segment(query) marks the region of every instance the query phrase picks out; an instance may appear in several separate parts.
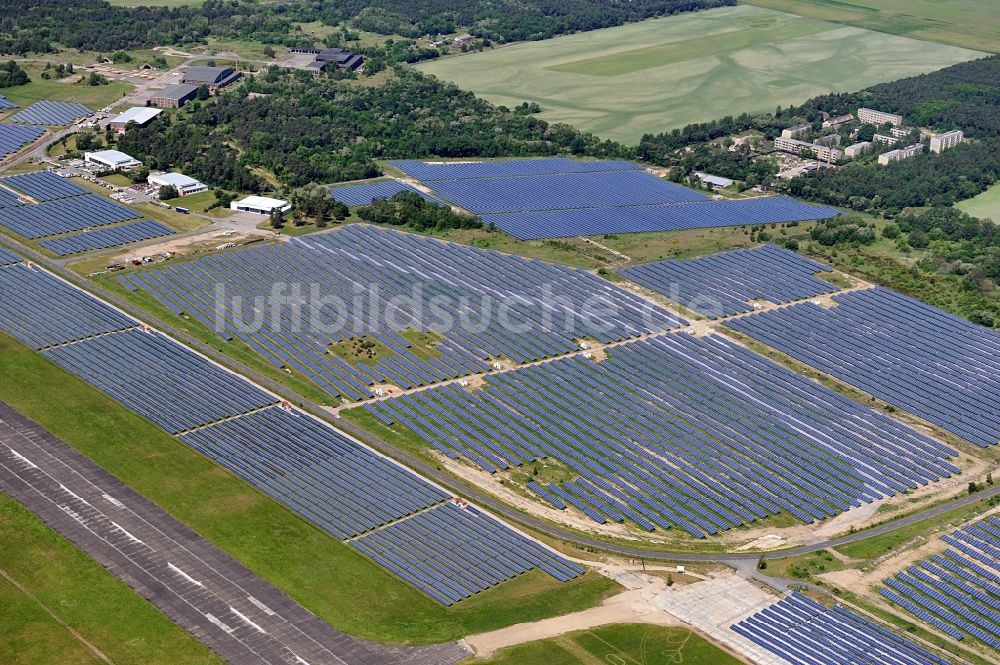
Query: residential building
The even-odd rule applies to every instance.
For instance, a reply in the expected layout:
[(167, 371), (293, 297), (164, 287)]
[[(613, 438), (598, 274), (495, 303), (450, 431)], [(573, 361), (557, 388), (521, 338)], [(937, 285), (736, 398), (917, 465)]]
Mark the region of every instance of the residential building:
[(782, 138), (789, 139), (794, 139), (810, 131), (811, 129), (811, 125), (807, 123), (803, 123), (782, 130)]
[(873, 138), (873, 142), (880, 143), (891, 146), (897, 144), (900, 140), (897, 138), (892, 136), (881, 134), (875, 134)]
[(104, 150), (93, 152), (84, 152), (84, 158), (85, 162), (99, 165), (115, 171), (129, 170), (141, 166), (142, 162), (122, 152), (115, 150)]
[(263, 215), (270, 215), (273, 210), (279, 210), (282, 214), (291, 210), (291, 204), (286, 201), (267, 197), (257, 196), (249, 196), (240, 201), (232, 201), (229, 207), (233, 210), (243, 212), (250, 212)]
[(841, 145), (841, 138), (839, 134), (831, 134), (815, 140), (813, 143), (817, 145), (821, 145), (829, 147), (833, 147)]
[(963, 131), (959, 130), (954, 130), (942, 134), (930, 137), (930, 152), (939, 153), (960, 144), (963, 140), (964, 136)]
[(153, 175), (148, 178), (149, 183), (158, 187), (171, 186), (175, 187), (181, 196), (185, 196), (202, 192), (207, 191), (209, 186), (195, 179), (180, 173), (162, 173), (164, 174)]
[(189, 101), (194, 100), (197, 94), (198, 86), (185, 84), (177, 84), (168, 87), (158, 92), (152, 93), (150, 103), (154, 106), (165, 108), (179, 108)]
[(827, 146), (815, 144), (788, 138), (780, 137), (775, 139), (774, 145), (776, 149), (791, 153), (798, 155), (805, 151), (809, 151), (818, 159), (822, 161), (836, 162), (841, 158), (843, 153), (838, 149)]
[(835, 129), (854, 120), (854, 116), (851, 114), (828, 118), (822, 125), (823, 128), (831, 129)]
[(923, 150), (923, 144), (917, 143), (903, 148), (897, 149), (881, 154), (878, 159), (879, 165), (886, 165), (892, 162), (908, 159), (916, 156), (922, 154)]
[(854, 158), (872, 151), (873, 145), (871, 142), (864, 141), (853, 144), (845, 148), (844, 152), (847, 157)]
[(857, 117), (861, 122), (878, 126), (889, 123), (897, 127), (903, 125), (903, 119), (901, 115), (884, 112), (868, 108), (858, 108)]
[(890, 135), (896, 138), (904, 138), (908, 136), (913, 130), (911, 128), (903, 127), (892, 127), (889, 131)]
[(210, 92), (214, 94), (219, 90), (241, 76), (241, 73), (230, 68), (222, 67), (195, 66), (190, 68), (186, 73), (182, 75), (181, 83), (199, 87), (203, 85), (207, 86)]
[(144, 126), (150, 122), (157, 116), (162, 113), (162, 109), (145, 107), (132, 107), (114, 118), (109, 122), (109, 126), (118, 133), (124, 133), (129, 123), (134, 123), (139, 126)]

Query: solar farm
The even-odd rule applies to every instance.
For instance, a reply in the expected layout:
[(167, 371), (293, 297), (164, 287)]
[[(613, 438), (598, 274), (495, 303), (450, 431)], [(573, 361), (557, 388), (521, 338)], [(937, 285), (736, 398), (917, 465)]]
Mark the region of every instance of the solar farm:
[(0, 94), (0, 111), (13, 109), (18, 107), (17, 105), (9, 100), (4, 96)]
[(799, 593), (792, 593), (731, 627), (733, 631), (749, 639), (792, 665), (843, 665), (847, 663), (877, 663), (881, 665), (950, 665), (946, 661), (908, 640), (892, 633), (871, 621), (840, 606), (828, 608)]
[(893, 405), (910, 412), (983, 448), (1000, 442), (1000, 332), (979, 326), (888, 289), (880, 287), (832, 296), (838, 306), (827, 308), (808, 302), (732, 320), (726, 325)]
[[(411, 388), (483, 372), (502, 359), (517, 363), (541, 360), (576, 350), (581, 338), (610, 343), (683, 324), (680, 318), (586, 271), (366, 225), (350, 225), (334, 232), (315, 234), (278, 245), (246, 249), (120, 277), (125, 288), (147, 292), (175, 314), (189, 314), (226, 339), (240, 339), (277, 367), (287, 367), (304, 375), (333, 396), (354, 400), (372, 397), (372, 387), (382, 384)], [(317, 311), (320, 321), (311, 326), (295, 325), (291, 310), (283, 309), (279, 326), (247, 326), (255, 318), (270, 316), (267, 297), (276, 281), (289, 285), (317, 285), (323, 298), (337, 298), (344, 311)], [(331, 345), (362, 338), (378, 341), (391, 351), (373, 363), (351, 363), (329, 352)], [(454, 318), (479, 316), (470, 303), (501, 299), (509, 305), (510, 327), (491, 317), (483, 328)], [(215, 290), (220, 285), (230, 294), (241, 297), (246, 311), (227, 307), (221, 329), (216, 325)], [(440, 340), (427, 354), (417, 355), (403, 333), (409, 329), (427, 332)], [(589, 301), (595, 310), (614, 308), (614, 318), (596, 311), (591, 321), (576, 315)], [(373, 319), (368, 312), (369, 298), (375, 298), (378, 312), (390, 312), (393, 322)], [(437, 311), (431, 306), (435, 297), (467, 310)], [(396, 300), (414, 295), (414, 303), (402, 309)], [(548, 291), (558, 296), (559, 302), (549, 302)], [(344, 321), (332, 331), (339, 314)]]
[(87, 194), (88, 190), (74, 183), (70, 179), (61, 177), (49, 171), (27, 173), (0, 178), (0, 184), (23, 194), (38, 202), (44, 202)]
[(711, 318), (734, 315), (754, 311), (751, 302), (757, 300), (780, 304), (808, 298), (837, 291), (839, 287), (815, 275), (832, 271), (828, 266), (787, 250), (769, 244), (755, 249), (743, 249), (684, 260), (668, 260), (624, 268), (619, 271), (622, 276), (644, 287), (667, 296), (672, 300)]
[(159, 222), (151, 220), (134, 221), (116, 226), (40, 240), (39, 245), (51, 251), (59, 256), (66, 256), (92, 250), (109, 248), (162, 237), (174, 234), (174, 230)]
[(89, 116), (93, 112), (84, 104), (44, 100), (36, 102), (13, 114), (7, 118), (7, 122), (18, 124), (53, 126), (61, 126), (68, 125), (82, 118)]
[[(583, 569), (467, 504), (455, 504), (442, 490), (304, 413), (279, 403), (278, 399), (210, 361), (39, 268), (20, 262), (0, 266), (0, 328), (174, 435), (337, 538), (342, 539), (443, 604), (449, 605), (538, 567), (560, 581), (582, 575)], [(434, 528), (436, 539), (413, 537), (428, 528)]]
[(29, 126), (22, 126), (0, 123), (0, 160), (19, 151), (26, 145), (35, 141), (45, 133), (45, 127)]
[(370, 204), (375, 199), (387, 199), (401, 192), (415, 193), (430, 202), (441, 203), (443, 202), (410, 185), (393, 179), (386, 179), (358, 184), (333, 187), (329, 190), (334, 199), (341, 202), (350, 207)]
[(522, 240), (621, 233), (650, 232), (822, 219), (840, 214), (836, 209), (811, 205), (783, 197), (770, 197), (734, 200), (711, 200), (702, 193), (664, 180), (629, 162), (613, 161), (580, 162), (564, 158), (491, 162), (426, 162), (407, 160), (389, 162), (392, 166), (421, 181), (438, 197), (478, 215), (486, 222)]
[(943, 552), (922, 560), (886, 580), (880, 591), (883, 598), (926, 624), (959, 641), (972, 637), (1000, 653), (1000, 518), (993, 516), (941, 536), (940, 540), (948, 546)]

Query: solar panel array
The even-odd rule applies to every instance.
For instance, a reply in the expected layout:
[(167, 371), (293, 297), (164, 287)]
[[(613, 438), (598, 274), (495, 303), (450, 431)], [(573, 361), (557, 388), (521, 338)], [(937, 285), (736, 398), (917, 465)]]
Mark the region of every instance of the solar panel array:
[(651, 290), (661, 293), (672, 300), (712, 318), (753, 311), (750, 301), (761, 299), (780, 304), (836, 291), (840, 288), (814, 274), (831, 271), (829, 267), (788, 250), (766, 244), (756, 249), (741, 249), (685, 260), (668, 260), (618, 269), (619, 274)]
[(595, 207), (564, 210), (546, 210), (482, 215), (483, 220), (522, 240), (534, 240), (548, 238), (626, 233), (674, 231), (689, 229), (803, 221), (833, 217), (841, 212), (833, 208), (815, 206), (784, 197), (763, 197), (737, 200), (719, 200), (680, 204), (607, 208), (595, 202)]
[(116, 226), (41, 240), (39, 244), (60, 256), (64, 256), (91, 250), (113, 247), (174, 234), (174, 230), (156, 221), (148, 220), (144, 220)]
[(17, 108), (17, 104), (12, 102), (2, 95), (0, 95), (0, 111), (5, 110), (14, 109), (12, 108)]
[(10, 191), (0, 187), (0, 209), (10, 207), (20, 206), (22, 203), (18, 195)]
[(12, 252), (1, 247), (0, 248), (0, 266), (10, 265), (11, 264), (20, 262), (22, 260), (19, 256)]
[(960, 471), (947, 460), (957, 452), (718, 335), (699, 338), (683, 333), (674, 333), (613, 347), (601, 362), (575, 356), (488, 376), (483, 389), (470, 391), (450, 384), (363, 406), (385, 425), (402, 424), (449, 457), (468, 459), (490, 473), (547, 458), (564, 463), (576, 479), (529, 488), (560, 510), (570, 504), (598, 523), (629, 521), (647, 530), (676, 526), (698, 538), (785, 511), (806, 522), (831, 517), (861, 503), (904, 492)]
[(55, 126), (68, 125), (80, 118), (91, 115), (91, 110), (84, 104), (43, 100), (32, 104), (7, 118), (8, 123)]
[(849, 664), (906, 665), (950, 665), (947, 661), (861, 616), (839, 606), (828, 608), (805, 596), (796, 592), (731, 626), (732, 630), (793, 665), (845, 665)]
[[(554, 553), (474, 510), (447, 507), (448, 495), (406, 469), (351, 440), (320, 421), (277, 404), (277, 399), (162, 334), (147, 330), (136, 321), (41, 269), (20, 262), (0, 266), (0, 328), (37, 350), (139, 414), (146, 417), (321, 528), (342, 539), (379, 533), (369, 541), (375, 549), (407, 549), (421, 563), (412, 567), (385, 564), (393, 558), (382, 555), (373, 558), (446, 605), (456, 601), (455, 589), (471, 594), (497, 584), (498, 570), (512, 575), (536, 567), (564, 580), (584, 572)], [(395, 541), (406, 537), (407, 528), (393, 528), (398, 520), (414, 515), (422, 521), (432, 516), (447, 519), (452, 551), (440, 551), (441, 540), (418, 543)], [(447, 578), (435, 579), (432, 571), (447, 569)], [(5, 253), (0, 262), (12, 261)]]
[[(567, 581), (583, 574), (583, 569), (507, 528), (474, 508), (461, 508), (452, 503), (446, 503), (350, 541), (350, 545), (364, 553), (443, 604), (450, 605), (470, 597), (482, 589), (494, 586), (538, 567), (560, 581)], [(504, 544), (503, 555), (498, 557), (497, 542)], [(466, 572), (471, 567), (476, 574), (471, 578)]]
[(728, 321), (727, 325), (889, 403), (917, 415), (983, 448), (1000, 441), (1000, 332), (976, 325), (884, 287), (833, 295), (837, 306), (827, 309), (808, 302)]
[(45, 127), (29, 126), (17, 126), (8, 124), (0, 123), (0, 159), (4, 159), (9, 155), (18, 152), (23, 146), (36, 140), (46, 132)]
[(141, 216), (128, 208), (95, 194), (88, 193), (81, 195), (12, 208), (0, 209), (0, 225), (26, 238), (33, 239), (108, 225), (137, 218)]
[(707, 197), (693, 190), (664, 180), (640, 170), (622, 171), (598, 171), (524, 176), (520, 175), (433, 181), (433, 190), (447, 200), (480, 215), (511, 212), (589, 208), (612, 208), (622, 206), (643, 206), (667, 203), (705, 201)]
[(37, 201), (42, 202), (86, 194), (89, 191), (65, 178), (48, 171), (41, 171), (0, 178), (0, 183), (26, 195)]
[(1000, 651), (1000, 518), (993, 516), (940, 537), (950, 547), (940, 554), (935, 554), (886, 580), (880, 592), (883, 597), (930, 625), (959, 641), (970, 635)]
[[(125, 287), (148, 292), (176, 314), (187, 313), (228, 339), (239, 338), (275, 365), (300, 372), (332, 395), (358, 399), (371, 397), (370, 386), (387, 383), (409, 388), (490, 370), (490, 360), (504, 357), (520, 364), (578, 350), (579, 340), (617, 341), (681, 325), (681, 319), (586, 271), (366, 225), (350, 225), (339, 230), (281, 244), (213, 255), (120, 277)], [(253, 327), (239, 323), (252, 321), (255, 313), (272, 321), (269, 295), (275, 284), (300, 285), (305, 292), (315, 284), (321, 297), (340, 301), (298, 321), (289, 307), (281, 309), (279, 323)], [(391, 351), (373, 363), (349, 363), (330, 351), (330, 344), (361, 337), (379, 342)], [(401, 332), (408, 328), (435, 332), (440, 340), (431, 353), (417, 353)], [(217, 329), (216, 285), (243, 299), (244, 313), (226, 307), (221, 329)], [(478, 303), (491, 307), (482, 321)], [(326, 300), (312, 302), (315, 307), (326, 305)]]
[(548, 158), (542, 159), (483, 161), (426, 162), (419, 160), (402, 160), (390, 161), (390, 165), (419, 180), (426, 182), (446, 180), (503, 176), (517, 176), (637, 170), (643, 170), (643, 167), (631, 162), (607, 160), (597, 161), (579, 161), (568, 158)]
[(442, 204), (440, 200), (406, 183), (391, 179), (384, 179), (371, 182), (335, 187), (328, 189), (334, 198), (350, 207), (370, 204), (376, 198), (389, 198), (398, 193), (403, 192), (415, 193), (428, 202)]

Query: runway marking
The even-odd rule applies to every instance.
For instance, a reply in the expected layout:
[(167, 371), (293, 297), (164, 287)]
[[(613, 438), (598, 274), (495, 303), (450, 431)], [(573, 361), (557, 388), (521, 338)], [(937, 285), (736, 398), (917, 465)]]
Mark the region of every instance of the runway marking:
[(60, 509), (64, 511), (68, 515), (76, 521), (82, 525), (86, 527), (82, 517), (66, 505), (59, 505)]
[(263, 634), (267, 634), (267, 632), (260, 626), (254, 622), (248, 617), (237, 610), (231, 606), (228, 609), (242, 621), (248, 625), (255, 629), (259, 632)]
[(208, 620), (215, 625), (224, 631), (228, 634), (232, 634), (235, 630), (210, 613), (206, 613), (205, 615)]
[(274, 616), (277, 614), (262, 602), (253, 596), (252, 595), (247, 597), (247, 601), (248, 600), (259, 609), (269, 616)]
[(120, 531), (128, 538), (134, 542), (140, 544), (144, 546), (149, 547), (146, 543), (135, 536), (128, 531), (117, 523), (111, 520), (111, 524)]
[(39, 467), (28, 459), (16, 451), (10, 448), (6, 448), (13, 454), (13, 456), (19, 460), (25, 465), (30, 468), (39, 469)]
[(174, 572), (174, 573), (193, 584), (199, 587), (204, 588), (204, 584), (189, 575), (181, 569), (172, 563), (168, 562), (168, 568)]
[(60, 482), (59, 485), (62, 490), (74, 498), (86, 505), (93, 507), (90, 503), (75, 493)]
[(125, 504), (113, 497), (105, 493), (101, 497), (114, 505), (120, 509), (125, 510), (126, 508)]
[(292, 654), (300, 665), (310, 665), (310, 663), (299, 656), (293, 652), (292, 653)]

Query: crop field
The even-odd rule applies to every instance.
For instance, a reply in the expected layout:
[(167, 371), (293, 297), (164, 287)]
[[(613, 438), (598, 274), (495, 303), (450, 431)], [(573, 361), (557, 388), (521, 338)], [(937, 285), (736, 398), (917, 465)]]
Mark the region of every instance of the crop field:
[(955, 206), (964, 212), (975, 217), (983, 219), (990, 219), (996, 222), (1000, 223), (1000, 184), (996, 184), (976, 197), (959, 202)]
[(635, 144), (644, 133), (662, 131), (731, 114), (766, 111), (835, 90), (845, 91), (938, 69), (979, 56), (977, 51), (912, 39), (756, 7), (740, 6), (665, 18), (506, 47), (493, 51), (442, 59), (418, 65), (420, 70), (454, 82), (498, 104), (513, 106), (527, 100), (542, 105), (541, 118), (555, 122), (565, 122), (607, 138)]
[(995, 19), (998, 9), (994, 0), (951, 0), (947, 2), (936, 0), (852, 0), (848, 3), (837, 0), (748, 0), (749, 4), (823, 20), (851, 25), (883, 32), (992, 52), (1000, 51), (1000, 23), (984, 19), (992, 13)]
[(503, 650), (490, 660), (481, 662), (485, 665), (603, 665), (609, 663), (620, 665), (735, 665), (740, 662), (689, 630), (632, 624), (606, 626), (527, 644)]

